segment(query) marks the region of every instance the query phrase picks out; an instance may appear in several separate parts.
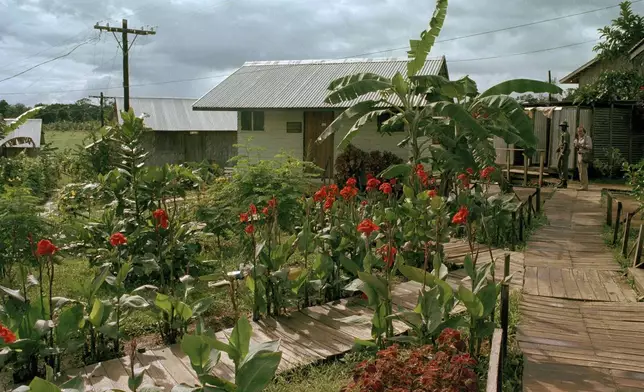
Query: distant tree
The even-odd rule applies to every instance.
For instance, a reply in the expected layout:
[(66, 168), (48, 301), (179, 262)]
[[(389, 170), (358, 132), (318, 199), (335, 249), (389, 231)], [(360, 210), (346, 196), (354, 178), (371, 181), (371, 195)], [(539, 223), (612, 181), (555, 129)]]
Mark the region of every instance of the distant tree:
[(600, 59), (614, 59), (628, 54), (628, 51), (641, 40), (644, 39), (644, 18), (632, 11), (631, 5), (631, 1), (623, 1), (620, 5), (620, 14), (616, 19), (612, 20), (611, 25), (608, 25), (598, 30), (602, 39), (603, 40), (592, 49), (597, 52)]

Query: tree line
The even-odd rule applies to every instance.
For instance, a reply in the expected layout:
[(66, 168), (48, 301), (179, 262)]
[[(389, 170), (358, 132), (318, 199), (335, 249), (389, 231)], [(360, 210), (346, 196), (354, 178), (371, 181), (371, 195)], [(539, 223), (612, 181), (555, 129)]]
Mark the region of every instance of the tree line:
[[(101, 110), (100, 105), (95, 104), (90, 98), (84, 98), (70, 104), (56, 103), (47, 105), (40, 103), (36, 104), (35, 107), (44, 106), (33, 118), (37, 118), (42, 119), (43, 124), (48, 124), (62, 122), (67, 122), (80, 123), (92, 121), (100, 121), (101, 115)], [(32, 108), (22, 103), (10, 104), (3, 98), (0, 102), (0, 118), (15, 118)], [(107, 121), (112, 116), (113, 108), (113, 101), (106, 100), (103, 110), (103, 114)]]

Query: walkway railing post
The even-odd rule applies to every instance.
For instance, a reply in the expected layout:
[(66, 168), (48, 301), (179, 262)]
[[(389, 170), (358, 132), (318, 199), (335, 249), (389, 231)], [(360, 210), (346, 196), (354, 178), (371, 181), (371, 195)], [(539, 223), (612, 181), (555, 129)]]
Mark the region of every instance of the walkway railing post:
[(504, 363), (507, 353), (508, 332), (509, 318), (509, 293), (510, 295), (509, 284), (507, 281), (507, 279), (510, 274), (510, 254), (505, 254), (504, 267), (504, 278), (502, 283), (501, 292), (501, 307), (500, 311), (501, 323), (501, 328), (503, 331), (502, 345), (501, 352), (501, 363)]
[(628, 213), (626, 219), (622, 243), (622, 247), (621, 252), (623, 257), (628, 257), (628, 245), (630, 234), (631, 222), (633, 218), (634, 214), (635, 213)]
[(528, 198), (528, 212), (527, 223), (529, 227), (531, 224), (532, 218), (533, 198), (531, 194)]
[(642, 249), (644, 242), (644, 225), (640, 225), (639, 233), (637, 242), (636, 247), (635, 255), (633, 265), (634, 269), (635, 268), (639, 266), (641, 262), (642, 253)]
[(539, 188), (542, 186), (543, 182), (544, 162), (545, 158), (545, 151), (541, 151), (539, 155), (539, 178), (538, 186)]
[(510, 234), (511, 241), (510, 251), (515, 251), (516, 249), (516, 227), (517, 213), (516, 211), (512, 211), (511, 222), (511, 236)]
[(523, 186), (526, 187), (527, 187), (528, 183), (528, 158), (526, 154), (524, 153), (523, 152), (524, 169), (524, 173)]
[(615, 245), (617, 244), (620, 223), (623, 206), (622, 202), (618, 201), (617, 205), (617, 209), (615, 221), (614, 226), (613, 240), (612, 244)]
[(541, 189), (540, 187), (536, 189), (536, 194), (535, 192), (536, 198), (536, 212), (539, 213), (541, 212)]
[(525, 202), (522, 202), (519, 208), (519, 230), (518, 237), (521, 243), (524, 239), (524, 227), (525, 223), (524, 220), (524, 216)]
[(607, 190), (606, 195), (606, 202), (607, 206), (606, 217), (606, 224), (610, 227), (612, 224), (612, 209), (613, 199), (611, 194)]

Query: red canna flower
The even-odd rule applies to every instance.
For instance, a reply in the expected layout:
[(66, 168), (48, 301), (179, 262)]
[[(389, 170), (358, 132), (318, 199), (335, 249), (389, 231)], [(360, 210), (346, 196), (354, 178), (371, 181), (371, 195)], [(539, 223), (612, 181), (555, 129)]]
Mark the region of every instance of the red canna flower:
[(253, 225), (251, 224), (250, 224), (246, 226), (245, 231), (247, 234), (252, 235), (254, 233), (255, 229)]
[(262, 212), (264, 215), (268, 215), (269, 213), (269, 209), (268, 207), (264, 207), (262, 211)]
[(256, 215), (257, 213), (257, 209), (255, 205), (251, 203), (249, 207), (249, 213), (252, 215)]
[(332, 184), (328, 186), (328, 195), (334, 197), (334, 198), (338, 196), (339, 192), (339, 189), (337, 185), (336, 184)]
[(466, 206), (462, 206), (457, 213), (453, 216), (452, 223), (457, 224), (465, 224), (469, 215), (469, 212)]
[(346, 200), (349, 200), (355, 197), (358, 193), (358, 189), (352, 186), (347, 185), (340, 191), (340, 195)]
[(240, 222), (243, 223), (247, 222), (249, 221), (249, 217), (248, 213), (240, 213), (239, 218)]
[(375, 224), (372, 220), (368, 219), (364, 219), (357, 227), (357, 231), (363, 233), (368, 237), (375, 231), (377, 231), (381, 228), (379, 226)]
[(432, 189), (427, 191), (427, 194), (429, 198), (432, 198), (437, 196), (437, 191), (434, 189)]
[(367, 200), (363, 200), (361, 203), (361, 204), (363, 207), (368, 205), (368, 201)]
[(469, 187), (470, 183), (469, 180), (469, 176), (467, 173), (463, 173), (457, 176), (457, 177), (461, 182), (462, 187), (465, 188)]
[(41, 239), (37, 244), (36, 255), (39, 256), (50, 256), (54, 254), (59, 250), (51, 241), (45, 239)]
[(116, 247), (118, 246), (127, 244), (127, 239), (122, 233), (118, 232), (117, 233), (113, 233), (110, 238), (110, 242), (112, 246)]
[(380, 186), (379, 190), (383, 192), (384, 194), (388, 194), (387, 195), (392, 193), (392, 187), (390, 183), (389, 183), (386, 182), (381, 185)]
[(14, 343), (17, 339), (15, 334), (11, 330), (0, 323), (0, 340), (4, 341), (5, 344), (10, 344)]
[(327, 197), (327, 187), (325, 186), (323, 186), (314, 194), (313, 199), (315, 203), (324, 201)]
[(357, 182), (357, 180), (355, 178), (351, 177), (346, 182), (346, 186), (352, 187), (356, 186)]
[(168, 216), (166, 212), (162, 209), (158, 209), (153, 212), (153, 217), (155, 221), (157, 230), (160, 227), (164, 229), (167, 229), (169, 225), (168, 222)]
[(273, 209), (275, 209), (277, 206), (277, 199), (274, 197), (268, 201), (268, 208)]
[(467, 168), (466, 171), (469, 175), (474, 175), (474, 170), (471, 168)]
[(482, 179), (489, 180), (492, 174), (493, 173), (494, 173), (496, 169), (494, 166), (490, 166), (481, 170), (480, 175)]
[(326, 198), (324, 205), (324, 209), (325, 211), (331, 209), (335, 201), (335, 198), (330, 196)]
[(367, 186), (366, 190), (368, 191), (377, 190), (381, 183), (381, 181), (373, 177), (367, 180)]
[(416, 167), (416, 174), (420, 180), (422, 185), (424, 186), (428, 186), (430, 182), (429, 177), (422, 164), (418, 164)]
[(384, 262), (390, 267), (393, 266), (397, 252), (396, 248), (392, 246), (391, 247), (387, 244), (386, 244), (376, 250), (376, 253), (382, 257)]
[(397, 181), (396, 177), (389, 180), (389, 181), (392, 186), (396, 185)]

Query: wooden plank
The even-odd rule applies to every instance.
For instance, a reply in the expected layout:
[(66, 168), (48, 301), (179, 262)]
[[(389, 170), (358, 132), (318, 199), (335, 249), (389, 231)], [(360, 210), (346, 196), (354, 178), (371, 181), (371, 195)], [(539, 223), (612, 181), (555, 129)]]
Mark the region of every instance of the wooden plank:
[(494, 331), (490, 350), (488, 371), (486, 389), (487, 392), (500, 392), (502, 381), (500, 378), (501, 362), (501, 346), (503, 334), (503, 330), (497, 328)]
[(537, 282), (537, 267), (526, 267), (524, 274), (524, 284), (523, 291), (528, 294), (536, 295), (540, 293), (539, 292)]
[(319, 323), (315, 323), (314, 320), (301, 313), (297, 312), (288, 317), (280, 317), (281, 324), (301, 333), (309, 339), (317, 341), (328, 348), (332, 356), (348, 351), (353, 347), (354, 341), (352, 337), (334, 329), (326, 326)]
[[(156, 386), (162, 388), (165, 386), (157, 384), (157, 383), (150, 375), (148, 371), (144, 371), (143, 376), (143, 381), (141, 386)], [(126, 376), (129, 378), (131, 375), (131, 360), (130, 356), (126, 356), (122, 358), (119, 358), (126, 372)], [(144, 367), (140, 363), (136, 357), (134, 359), (135, 371)], [(129, 387), (123, 390), (128, 391)], [(126, 380), (126, 386), (127, 387), (127, 379)]]
[(92, 388), (95, 392), (101, 392), (115, 388), (114, 384), (112, 383), (105, 370), (101, 362), (91, 365), (85, 366), (85, 371), (87, 375), (88, 380), (91, 382)]
[(176, 382), (178, 384), (183, 383), (192, 386), (196, 385), (198, 382), (196, 376), (192, 370), (186, 367), (180, 359), (176, 357), (169, 347), (165, 348), (153, 351), (153, 352), (157, 359), (157, 360)]
[(596, 270), (585, 270), (584, 272), (588, 279), (589, 284), (595, 294), (596, 300), (601, 301), (610, 301), (610, 298), (607, 292), (605, 287), (602, 283), (601, 279)]
[(281, 342), (280, 346), (292, 352), (299, 361), (298, 365), (304, 365), (316, 362), (325, 358), (325, 357), (315, 352), (284, 335), (277, 333), (274, 329), (270, 328), (264, 324), (259, 324), (251, 321), (252, 330), (264, 335), (272, 340), (280, 340)]
[(156, 386), (163, 388), (167, 391), (170, 391), (175, 385), (180, 383), (179, 381), (175, 380), (166, 368), (159, 361), (153, 351), (147, 351), (143, 353), (137, 353), (136, 357), (141, 366), (147, 366), (148, 368), (146, 372), (153, 379)]
[(555, 268), (550, 268), (549, 273), (551, 285), (552, 293), (551, 291), (552, 296), (562, 298), (566, 298), (566, 292), (565, 288), (562, 274), (561, 269)]
[(115, 389), (117, 389), (125, 391), (129, 390), (128, 385), (128, 375), (120, 359), (117, 358), (103, 362), (102, 366), (106, 373), (107, 378), (110, 380)]
[(566, 268), (561, 270), (563, 282), (566, 293), (566, 298), (573, 299), (582, 299), (579, 288), (576, 281), (571, 269)]
[(572, 269), (572, 274), (575, 281), (579, 290), (580, 296), (582, 299), (586, 299), (588, 300), (592, 299), (596, 299), (595, 294), (585, 273), (582, 269)]
[(625, 296), (622, 291), (618, 284), (615, 282), (615, 278), (619, 279), (619, 276), (616, 276), (617, 274), (606, 271), (596, 271), (600, 277), (601, 281), (605, 288), (611, 301), (618, 302), (622, 302), (625, 300)]

